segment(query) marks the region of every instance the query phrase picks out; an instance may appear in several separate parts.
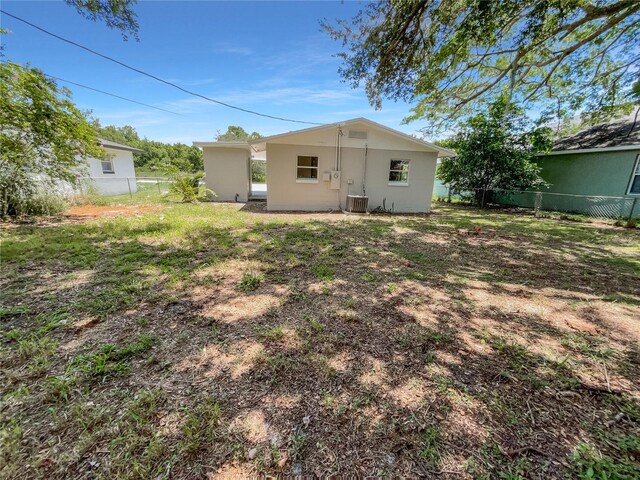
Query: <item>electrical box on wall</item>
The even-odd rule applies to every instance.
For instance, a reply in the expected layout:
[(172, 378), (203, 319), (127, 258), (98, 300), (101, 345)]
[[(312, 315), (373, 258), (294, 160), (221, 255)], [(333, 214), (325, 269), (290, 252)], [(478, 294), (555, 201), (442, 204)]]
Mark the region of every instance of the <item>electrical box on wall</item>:
[(330, 188), (336, 190), (340, 189), (340, 185), (341, 175), (340, 177), (341, 172), (339, 171), (332, 171), (331, 173)]
[(331, 180), (331, 173), (329, 172), (324, 172), (322, 175), (322, 180), (328, 182)]

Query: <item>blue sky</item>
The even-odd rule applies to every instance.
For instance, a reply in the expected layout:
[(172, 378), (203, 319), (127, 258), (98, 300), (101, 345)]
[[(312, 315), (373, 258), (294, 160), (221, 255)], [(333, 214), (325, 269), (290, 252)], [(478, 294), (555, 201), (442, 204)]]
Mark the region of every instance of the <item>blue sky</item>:
[[(57, 34), (189, 89), (228, 103), (273, 115), (324, 123), (363, 116), (411, 134), (422, 126), (418, 123), (401, 126), (401, 120), (409, 111), (409, 105), (387, 101), (379, 112), (368, 104), (363, 88), (355, 89), (342, 82), (337, 72), (340, 60), (333, 56), (341, 47), (320, 30), (319, 19), (352, 16), (362, 5), (358, 2), (141, 2), (135, 7), (138, 14), (140, 41), (123, 41), (119, 32), (85, 19), (62, 2), (2, 1), (3, 9)], [(74, 100), (80, 108), (91, 110), (103, 124), (133, 125), (142, 136), (161, 141), (190, 143), (195, 140), (212, 140), (218, 131), (231, 124), (243, 126), (247, 130), (269, 135), (305, 127), (239, 112), (195, 98), (53, 38), (4, 15), (1, 24), (13, 33), (2, 36), (6, 59), (22, 63), (29, 63), (49, 74), (177, 112), (185, 116), (177, 116), (140, 106), (70, 85)]]

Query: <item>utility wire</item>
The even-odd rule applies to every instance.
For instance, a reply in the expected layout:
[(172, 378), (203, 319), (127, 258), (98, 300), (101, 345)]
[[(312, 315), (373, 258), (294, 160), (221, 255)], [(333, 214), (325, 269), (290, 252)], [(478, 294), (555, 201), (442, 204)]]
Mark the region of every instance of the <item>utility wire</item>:
[(58, 80), (62, 82), (70, 84), (90, 90), (107, 95), (137, 104), (158, 110), (176, 115), (185, 116), (182, 114), (158, 107), (134, 100), (115, 94), (101, 90), (81, 84), (64, 79), (51, 75), (44, 73), (45, 76)]
[(122, 62), (104, 54), (98, 52), (73, 41), (60, 36), (36, 25), (26, 20), (9, 13), (0, 8), (0, 12), (10, 17), (34, 28), (46, 34), (54, 37), (62, 41), (75, 46), (119, 65), (133, 71), (175, 88), (190, 95), (201, 98), (210, 102), (243, 112), (259, 116), (282, 121), (313, 125), (324, 125), (320, 123), (305, 121), (274, 116), (243, 108), (226, 103), (186, 89), (174, 83), (168, 81)]

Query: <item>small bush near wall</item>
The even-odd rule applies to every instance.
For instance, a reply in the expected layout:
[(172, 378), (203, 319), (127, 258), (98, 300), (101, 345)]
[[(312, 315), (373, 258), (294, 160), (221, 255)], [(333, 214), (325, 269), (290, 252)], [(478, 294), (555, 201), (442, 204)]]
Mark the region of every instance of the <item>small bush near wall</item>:
[(69, 208), (70, 204), (66, 199), (56, 194), (48, 193), (39, 193), (26, 199), (23, 205), (22, 213), (27, 216), (50, 216), (62, 214), (64, 212)]
[(7, 220), (10, 217), (49, 216), (58, 215), (64, 212), (69, 206), (69, 202), (63, 195), (49, 191), (39, 182), (33, 179), (29, 182), (25, 183), (20, 182), (12, 183), (7, 182), (0, 185), (0, 218)]

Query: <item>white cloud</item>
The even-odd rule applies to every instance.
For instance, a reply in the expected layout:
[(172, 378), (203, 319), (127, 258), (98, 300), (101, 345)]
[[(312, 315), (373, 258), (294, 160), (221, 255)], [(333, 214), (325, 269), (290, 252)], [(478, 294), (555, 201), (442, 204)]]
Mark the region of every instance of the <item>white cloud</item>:
[(214, 47), (214, 52), (222, 54), (237, 55), (246, 56), (253, 55), (254, 51), (251, 48), (234, 45), (227, 43), (221, 43)]
[[(218, 101), (253, 110), (273, 115), (282, 116), (278, 111), (280, 105), (344, 105), (358, 98), (358, 94), (353, 91), (344, 89), (299, 87), (290, 87), (288, 88), (262, 89), (243, 89), (214, 93), (207, 96)], [(196, 97), (188, 97), (183, 99), (164, 103), (162, 107), (183, 114), (195, 114), (211, 107), (216, 107), (215, 103)]]

